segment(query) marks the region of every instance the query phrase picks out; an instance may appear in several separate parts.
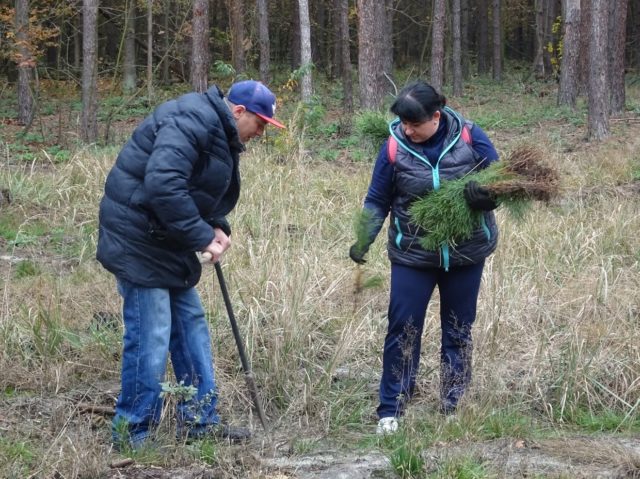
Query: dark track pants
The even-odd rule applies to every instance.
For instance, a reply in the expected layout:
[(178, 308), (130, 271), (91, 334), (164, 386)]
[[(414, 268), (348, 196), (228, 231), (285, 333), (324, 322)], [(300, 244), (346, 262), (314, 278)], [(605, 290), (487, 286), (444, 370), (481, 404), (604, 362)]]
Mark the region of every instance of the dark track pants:
[(440, 292), (441, 344), (441, 407), (444, 412), (453, 412), (471, 377), (471, 361), (472, 347), (471, 328), (476, 316), (476, 308), (484, 261), (474, 265), (452, 268), (447, 272), (442, 269), (418, 269), (392, 264), (390, 300), (388, 315), (388, 331), (385, 339), (383, 357), (383, 369), (380, 387), (380, 402), (377, 411), (379, 417), (400, 416), (406, 402), (413, 392), (420, 359), (421, 339), (427, 306), (436, 285)]

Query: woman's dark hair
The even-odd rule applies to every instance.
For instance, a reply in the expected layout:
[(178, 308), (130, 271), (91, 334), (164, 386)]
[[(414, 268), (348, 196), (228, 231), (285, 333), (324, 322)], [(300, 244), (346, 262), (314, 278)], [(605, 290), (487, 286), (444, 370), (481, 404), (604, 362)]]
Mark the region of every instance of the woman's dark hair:
[(419, 80), (406, 86), (400, 91), (390, 109), (390, 111), (399, 117), (402, 121), (406, 121), (414, 123), (420, 123), (432, 118), (434, 113), (443, 108), (446, 104), (446, 98), (435, 90), (432, 86), (423, 81)]

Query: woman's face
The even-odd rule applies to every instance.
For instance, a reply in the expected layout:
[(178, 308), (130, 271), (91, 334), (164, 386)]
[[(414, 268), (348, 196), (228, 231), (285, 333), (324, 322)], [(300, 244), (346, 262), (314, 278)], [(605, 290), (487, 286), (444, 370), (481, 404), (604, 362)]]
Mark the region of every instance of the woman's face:
[(434, 135), (438, 128), (440, 120), (440, 111), (436, 111), (431, 119), (426, 120), (422, 122), (417, 123), (405, 121), (401, 121), (402, 128), (406, 136), (414, 143), (421, 143), (426, 141)]

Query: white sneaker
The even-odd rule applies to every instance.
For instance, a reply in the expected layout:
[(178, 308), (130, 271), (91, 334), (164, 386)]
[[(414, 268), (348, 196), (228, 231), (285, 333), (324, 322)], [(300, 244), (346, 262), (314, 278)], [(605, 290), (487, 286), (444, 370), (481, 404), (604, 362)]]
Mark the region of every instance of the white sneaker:
[(397, 432), (399, 427), (398, 420), (394, 417), (385, 417), (380, 419), (378, 423), (376, 431), (377, 435), (388, 435), (393, 434)]

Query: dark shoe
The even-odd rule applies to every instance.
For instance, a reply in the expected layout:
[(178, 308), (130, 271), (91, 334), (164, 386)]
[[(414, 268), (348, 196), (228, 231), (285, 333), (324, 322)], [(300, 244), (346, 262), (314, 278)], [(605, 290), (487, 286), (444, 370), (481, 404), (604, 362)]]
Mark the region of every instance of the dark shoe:
[(226, 425), (228, 424), (219, 424), (213, 428), (213, 435), (218, 438), (225, 439), (233, 443), (239, 443), (248, 441), (251, 437), (251, 433), (249, 429), (241, 427)]
[(212, 437), (220, 439), (224, 439), (232, 443), (238, 443), (248, 441), (251, 437), (251, 432), (247, 428), (232, 426), (225, 424), (217, 424), (213, 425), (202, 426), (191, 428), (186, 432), (186, 441), (207, 439)]

